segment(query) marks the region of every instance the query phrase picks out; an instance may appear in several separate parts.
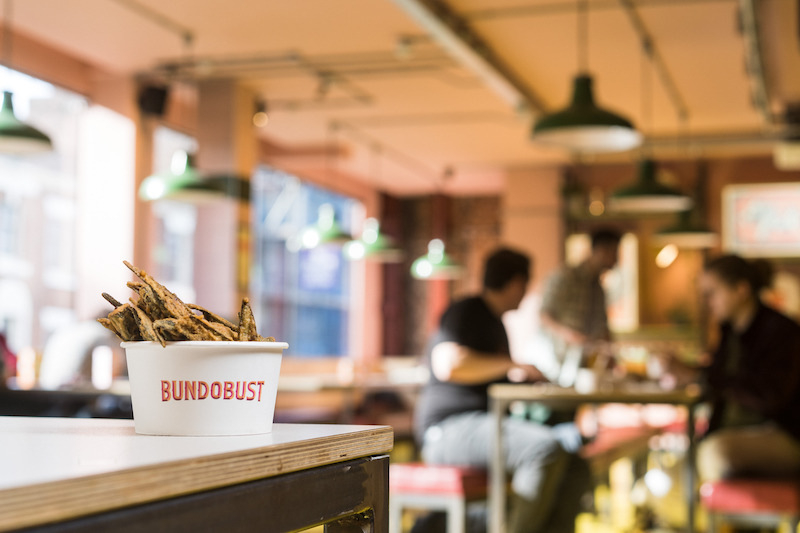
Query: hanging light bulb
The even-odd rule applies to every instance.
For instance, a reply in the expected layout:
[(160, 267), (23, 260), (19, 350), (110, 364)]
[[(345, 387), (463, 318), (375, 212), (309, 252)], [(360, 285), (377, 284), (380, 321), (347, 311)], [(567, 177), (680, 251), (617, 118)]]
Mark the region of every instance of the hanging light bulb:
[(416, 259), (413, 263), (411, 269), (412, 276), (416, 279), (428, 280), (439, 279), (458, 279), (462, 274), (463, 268), (453, 261), (445, 252), (445, 247), (444, 242), (440, 239), (434, 239), (429, 242), (427, 254)]
[(655, 260), (657, 267), (664, 269), (669, 267), (678, 257), (679, 251), (676, 245), (672, 243), (665, 245), (659, 252), (656, 256)]

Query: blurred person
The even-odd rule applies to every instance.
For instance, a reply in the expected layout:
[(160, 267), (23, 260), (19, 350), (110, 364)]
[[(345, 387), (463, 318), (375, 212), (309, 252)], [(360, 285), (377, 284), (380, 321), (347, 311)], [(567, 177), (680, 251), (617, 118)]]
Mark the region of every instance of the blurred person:
[[(485, 264), (482, 293), (451, 304), (441, 317), (439, 329), (432, 339), (428, 352), (431, 376), (419, 399), (415, 416), (415, 428), (423, 459), (429, 463), (489, 468), (493, 423), (488, 411), (488, 386), (493, 383), (543, 380), (542, 375), (534, 366), (515, 363), (511, 358), (508, 338), (501, 318), (507, 311), (516, 310), (526, 293), (530, 277), (530, 259), (526, 256), (510, 249), (500, 249), (489, 256)], [(589, 484), (588, 468), (582, 460), (564, 451), (553, 429), (528, 420), (508, 418), (503, 421), (506, 467), (511, 474), (511, 508), (508, 532), (512, 533), (573, 532), (580, 499)]]
[[(565, 266), (553, 274), (546, 282), (540, 307), (540, 322), (543, 332), (549, 337), (556, 360), (561, 365), (559, 383), (566, 386), (573, 385), (576, 369), (582, 365), (581, 358), (591, 352), (608, 360), (608, 343), (610, 336), (607, 313), (606, 295), (600, 281), (602, 274), (611, 269), (617, 264), (621, 234), (614, 229), (600, 228), (591, 233), (591, 252), (588, 258), (576, 266)], [(588, 361), (586, 366), (594, 366), (596, 361)]]
[(712, 407), (707, 437), (698, 445), (697, 466), (702, 480), (714, 480), (742, 475), (787, 476), (800, 474), (800, 325), (761, 301), (759, 295), (771, 282), (772, 268), (765, 260), (749, 261), (734, 255), (725, 255), (712, 260), (706, 265), (701, 282), (711, 317), (721, 325), (719, 343), (702, 375)]
[[(120, 340), (111, 332), (95, 320), (86, 320), (63, 326), (54, 332), (47, 341), (44, 347), (38, 378), (39, 386), (45, 389), (79, 388), (92, 386), (92, 354), (97, 347), (105, 346), (111, 349), (113, 359), (112, 372), (114, 376), (126, 374), (124, 355), (120, 347)], [(104, 313), (98, 317), (106, 317)]]

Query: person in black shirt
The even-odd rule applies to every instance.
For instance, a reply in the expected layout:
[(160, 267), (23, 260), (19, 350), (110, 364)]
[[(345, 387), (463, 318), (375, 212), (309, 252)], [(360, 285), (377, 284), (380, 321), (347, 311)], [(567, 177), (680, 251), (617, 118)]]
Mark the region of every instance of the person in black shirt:
[(741, 475), (797, 475), (800, 471), (800, 325), (784, 315), (762, 303), (759, 297), (761, 289), (768, 287), (772, 276), (771, 266), (763, 261), (749, 262), (737, 256), (727, 255), (713, 260), (706, 267), (702, 282), (711, 314), (721, 325), (720, 341), (710, 365), (704, 372), (704, 380), (712, 406), (708, 435), (698, 446), (697, 466), (702, 480), (712, 480)]
[[(429, 463), (487, 467), (489, 463), (492, 429), (488, 406), (487, 388), (491, 383), (543, 380), (542, 374), (533, 366), (517, 364), (510, 357), (509, 343), (501, 317), (506, 312), (517, 308), (526, 293), (530, 275), (530, 261), (524, 254), (508, 249), (499, 249), (486, 260), (482, 294), (454, 302), (442, 315), (439, 329), (430, 343), (429, 356), (431, 379), (421, 394), (416, 411), (416, 431), (424, 461)], [(580, 468), (586, 465), (563, 450), (551, 428), (527, 420), (507, 418), (503, 426), (506, 445), (506, 467), (511, 473), (511, 506), (509, 533), (573, 532), (580, 499), (588, 483), (588, 470)]]

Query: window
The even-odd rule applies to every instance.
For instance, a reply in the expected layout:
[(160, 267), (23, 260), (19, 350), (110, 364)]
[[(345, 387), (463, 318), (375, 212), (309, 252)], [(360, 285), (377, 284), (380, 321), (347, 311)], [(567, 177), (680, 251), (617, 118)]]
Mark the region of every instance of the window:
[[(46, 338), (52, 330), (75, 318), (75, 292), (77, 288), (76, 261), (74, 252), (76, 240), (76, 202), (78, 174), (77, 139), (82, 115), (89, 107), (85, 98), (42, 81), (8, 69), (0, 67), (0, 78), (14, 94), (13, 104), (17, 117), (48, 134), (53, 139), (54, 151), (22, 157), (0, 154), (0, 278), (4, 281), (0, 296), (9, 303), (0, 313), (0, 322), (13, 350), (17, 351), (30, 346), (41, 349)], [(48, 318), (56, 315), (64, 319), (55, 323)]]
[[(153, 253), (157, 278), (185, 301), (195, 301), (194, 276), (194, 240), (197, 221), (197, 206), (184, 202), (161, 200), (153, 204), (153, 213), (157, 222), (157, 238)], [(197, 150), (197, 143), (194, 138), (171, 129), (162, 126), (155, 129), (154, 142), (153, 168), (155, 172), (164, 173), (169, 172), (173, 156), (176, 151), (184, 151), (191, 154)]]
[(341, 247), (334, 244), (320, 245), (311, 249), (299, 249), (293, 245), (304, 229), (316, 223), (319, 210), (323, 205), (332, 206), (337, 221), (345, 232), (351, 232), (352, 223), (359, 204), (355, 200), (300, 181), (297, 177), (266, 167), (261, 167), (255, 172), (252, 183), (253, 207), (254, 266), (251, 289), (260, 332), (289, 342), (292, 355), (344, 355), (348, 353), (348, 338), (351, 298), (350, 268), (341, 251)]

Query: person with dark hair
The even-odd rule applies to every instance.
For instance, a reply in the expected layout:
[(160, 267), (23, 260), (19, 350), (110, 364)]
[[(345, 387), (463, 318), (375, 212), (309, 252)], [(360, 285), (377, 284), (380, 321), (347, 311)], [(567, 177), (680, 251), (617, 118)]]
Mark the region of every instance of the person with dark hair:
[(712, 259), (705, 267), (701, 283), (711, 316), (720, 324), (720, 339), (709, 366), (703, 370), (702, 376), (712, 407), (708, 435), (698, 446), (697, 465), (701, 479), (712, 480), (741, 475), (797, 475), (800, 471), (800, 325), (774, 309), (763, 304), (759, 294), (771, 284), (772, 268), (766, 261), (748, 261), (733, 254)]
[[(441, 317), (439, 329), (432, 339), (428, 352), (431, 376), (417, 403), (415, 427), (423, 459), (428, 463), (488, 467), (492, 434), (492, 421), (488, 411), (488, 386), (493, 383), (516, 381), (538, 381), (543, 377), (535, 367), (516, 363), (511, 359), (508, 339), (502, 319), (503, 314), (517, 308), (526, 293), (530, 275), (530, 262), (527, 256), (509, 249), (501, 249), (490, 255), (485, 264), (483, 289), (481, 294), (452, 303)], [(503, 422), (506, 450), (507, 469), (512, 473), (511, 509), (509, 533), (572, 532), (583, 489), (589, 485), (588, 468), (574, 456), (563, 451), (552, 429), (527, 420), (507, 418)]]
[[(540, 319), (542, 330), (550, 339), (556, 359), (563, 365), (571, 347), (581, 351), (588, 344), (610, 340), (606, 306), (606, 296), (599, 280), (602, 274), (616, 265), (621, 234), (616, 230), (608, 228), (600, 228), (591, 233), (591, 252), (588, 258), (576, 266), (566, 266), (554, 273), (546, 283), (542, 298), (540, 310)], [(572, 383), (561, 383), (567, 385)]]

